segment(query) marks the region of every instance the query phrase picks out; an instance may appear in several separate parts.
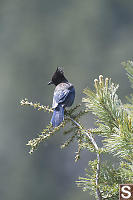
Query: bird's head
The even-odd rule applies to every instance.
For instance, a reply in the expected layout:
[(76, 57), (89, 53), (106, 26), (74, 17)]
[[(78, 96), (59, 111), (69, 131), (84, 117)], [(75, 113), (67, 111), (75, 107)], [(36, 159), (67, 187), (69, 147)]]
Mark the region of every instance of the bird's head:
[(59, 84), (63, 82), (68, 82), (64, 75), (63, 69), (61, 67), (57, 67), (56, 71), (55, 72), (52, 77), (52, 80), (47, 84), (49, 85), (53, 84), (57, 86)]

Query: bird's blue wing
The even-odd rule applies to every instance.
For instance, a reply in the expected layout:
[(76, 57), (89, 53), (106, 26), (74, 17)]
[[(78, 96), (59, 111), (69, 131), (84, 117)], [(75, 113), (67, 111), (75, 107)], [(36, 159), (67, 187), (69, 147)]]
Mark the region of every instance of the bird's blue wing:
[(66, 89), (64, 90), (57, 90), (54, 94), (53, 100), (53, 104), (52, 107), (54, 108), (58, 106), (58, 104), (60, 104), (64, 102), (65, 102), (66, 99), (70, 92), (70, 90)]

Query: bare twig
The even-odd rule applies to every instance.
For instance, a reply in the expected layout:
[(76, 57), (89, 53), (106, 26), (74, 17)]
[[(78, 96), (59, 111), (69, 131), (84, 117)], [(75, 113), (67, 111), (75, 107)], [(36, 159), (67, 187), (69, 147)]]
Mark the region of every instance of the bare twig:
[(99, 149), (96, 142), (92, 136), (92, 134), (87, 132), (86, 130), (83, 130), (80, 124), (72, 118), (67, 116), (77, 127), (78, 125), (78, 128), (82, 129), (82, 133), (83, 131), (84, 133), (89, 139), (93, 145), (96, 151), (97, 159), (97, 163), (96, 178), (96, 182), (95, 180), (96, 184), (96, 191), (98, 200), (102, 200), (101, 191), (100, 193), (99, 184), (99, 180), (100, 166), (100, 156)]

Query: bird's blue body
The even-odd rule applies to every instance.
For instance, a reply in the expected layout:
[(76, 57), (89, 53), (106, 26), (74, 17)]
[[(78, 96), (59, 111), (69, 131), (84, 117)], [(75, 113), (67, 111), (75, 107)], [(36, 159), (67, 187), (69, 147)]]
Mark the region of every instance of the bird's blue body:
[(64, 119), (64, 111), (65, 107), (69, 107), (73, 104), (75, 96), (75, 90), (73, 85), (65, 78), (63, 70), (62, 70), (59, 66), (54, 74), (53, 73), (52, 79), (48, 84), (48, 85), (53, 84), (56, 86), (54, 92), (53, 98), (53, 102), (52, 107), (54, 110), (52, 117), (51, 122), (53, 126), (54, 127), (55, 127), (59, 126)]
[(52, 107), (54, 110), (53, 115), (51, 121), (51, 122), (54, 128), (55, 127), (56, 127), (60, 125), (60, 124), (64, 119), (64, 109), (65, 107), (69, 107), (73, 104), (75, 96), (75, 90), (72, 84), (68, 82), (65, 82), (58, 84), (55, 89), (53, 98), (53, 102)]

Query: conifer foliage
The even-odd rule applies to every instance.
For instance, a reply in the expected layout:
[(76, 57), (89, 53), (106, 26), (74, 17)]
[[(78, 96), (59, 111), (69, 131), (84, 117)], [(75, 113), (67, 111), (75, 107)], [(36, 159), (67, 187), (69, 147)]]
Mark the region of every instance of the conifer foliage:
[[(110, 78), (105, 78), (105, 80), (101, 74), (98, 79), (100, 80), (96, 79), (94, 81), (95, 90), (93, 91), (88, 88), (84, 89), (83, 94), (84, 92), (85, 96), (82, 100), (82, 104), (86, 106), (77, 105), (69, 110), (65, 111), (65, 119), (58, 127), (54, 128), (52, 127), (51, 123), (35, 138), (30, 140), (27, 144), (30, 148), (30, 154), (34, 152), (37, 149), (41, 142), (44, 142), (54, 135), (60, 130), (62, 131), (64, 135), (69, 135), (69, 136), (65, 143), (61, 145), (61, 148), (65, 148), (76, 140), (78, 145), (78, 148), (75, 157), (75, 161), (79, 160), (81, 150), (86, 149), (91, 152), (95, 152), (96, 156), (96, 159), (89, 161), (87, 170), (85, 168), (86, 174), (86, 178), (80, 177), (76, 182), (78, 187), (80, 187), (85, 191), (89, 191), (96, 199), (100, 200), (104, 199), (111, 200), (119, 200), (119, 184), (133, 183), (133, 94), (128, 99), (128, 103), (124, 105), (117, 95), (118, 85), (114, 84)], [(87, 129), (81, 124), (80, 119), (81, 116), (89, 113), (89, 112), (93, 113), (96, 123), (96, 128)], [(20, 102), (22, 106), (31, 106), (36, 109), (51, 112), (53, 112), (52, 108), (48, 106), (44, 106), (39, 103), (35, 103), (29, 102), (26, 98)], [(132, 89), (133, 87), (133, 61), (129, 61), (125, 63), (122, 63), (126, 70), (131, 84)], [(95, 138), (95, 135), (99, 136), (102, 140), (102, 146), (99, 147)]]

